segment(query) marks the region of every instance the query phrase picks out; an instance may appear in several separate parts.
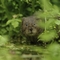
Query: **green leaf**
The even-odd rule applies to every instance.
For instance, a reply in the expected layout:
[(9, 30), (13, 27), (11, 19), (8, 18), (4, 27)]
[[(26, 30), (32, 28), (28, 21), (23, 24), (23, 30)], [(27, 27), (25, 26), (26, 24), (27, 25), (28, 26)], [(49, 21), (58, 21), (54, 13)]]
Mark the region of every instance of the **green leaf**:
[(0, 46), (4, 46), (8, 41), (9, 40), (7, 35), (6, 35), (1, 36), (0, 34)]
[(38, 36), (39, 40), (42, 40), (44, 42), (48, 42), (52, 40), (55, 40), (53, 39), (58, 37), (58, 36), (55, 30), (51, 30), (53, 31), (46, 31)]
[(60, 20), (56, 20), (55, 23), (58, 25), (60, 25)]
[(13, 20), (8, 20), (6, 24), (7, 25), (9, 25), (12, 21)]
[(6, 24), (7, 25), (11, 25), (15, 28), (18, 27), (19, 23), (21, 23), (21, 20), (19, 19), (10, 19), (12, 20), (8, 20)]
[(15, 21), (10, 24), (15, 28), (19, 26), (19, 22), (15, 22)]

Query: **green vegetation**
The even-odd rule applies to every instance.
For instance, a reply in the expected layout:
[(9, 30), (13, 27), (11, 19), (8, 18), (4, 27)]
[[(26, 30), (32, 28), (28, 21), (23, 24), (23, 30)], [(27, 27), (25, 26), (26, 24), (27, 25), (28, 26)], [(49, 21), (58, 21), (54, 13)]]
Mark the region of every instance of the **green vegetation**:
[[(24, 59), (20, 57), (25, 54), (26, 55), (41, 55), (39, 60), (60, 60), (60, 1), (58, 0), (0, 0), (0, 60), (6, 60), (4, 59), (9, 60), (24, 60)], [(24, 17), (32, 15), (34, 14), (39, 18), (43, 21), (41, 21), (37, 22), (39, 27), (43, 28), (44, 30), (45, 31), (36, 38), (38, 38), (38, 42), (41, 41), (43, 42), (41, 46), (31, 45), (27, 45), (26, 42), (26, 37), (23, 36), (21, 29), (22, 29), (21, 26), (22, 21), (22, 17)]]

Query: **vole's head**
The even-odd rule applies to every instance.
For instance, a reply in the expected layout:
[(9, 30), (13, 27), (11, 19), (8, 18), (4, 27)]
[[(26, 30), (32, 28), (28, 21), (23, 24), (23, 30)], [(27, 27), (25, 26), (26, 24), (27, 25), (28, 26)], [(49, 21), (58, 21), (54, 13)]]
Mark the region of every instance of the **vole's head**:
[(39, 27), (38, 29), (37, 25), (37, 21), (35, 17), (34, 16), (30, 16), (28, 17), (24, 17), (22, 23), (22, 31), (24, 35), (29, 36), (33, 36), (38, 34)]

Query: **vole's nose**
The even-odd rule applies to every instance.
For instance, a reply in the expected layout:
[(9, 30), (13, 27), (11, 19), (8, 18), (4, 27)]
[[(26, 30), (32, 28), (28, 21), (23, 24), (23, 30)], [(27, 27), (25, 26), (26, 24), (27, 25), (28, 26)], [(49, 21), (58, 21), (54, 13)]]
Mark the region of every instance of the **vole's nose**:
[(34, 29), (30, 28), (29, 30), (32, 31)]

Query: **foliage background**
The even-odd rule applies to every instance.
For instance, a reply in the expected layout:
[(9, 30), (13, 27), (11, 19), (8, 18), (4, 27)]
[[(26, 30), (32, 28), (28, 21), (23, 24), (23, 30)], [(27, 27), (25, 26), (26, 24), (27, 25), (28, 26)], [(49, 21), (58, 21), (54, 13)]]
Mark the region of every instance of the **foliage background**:
[[(29, 52), (30, 52), (29, 55), (31, 52), (32, 55), (32, 52), (29, 50), (37, 51), (38, 54), (43, 53), (43, 57), (45, 57), (41, 59), (44, 60), (60, 60), (60, 0), (0, 0), (0, 46), (5, 46), (5, 47), (9, 45), (9, 49), (10, 47), (11, 49), (15, 47), (15, 49), (17, 45), (15, 46), (12, 44), (16, 43), (14, 44), (20, 44), (18, 45), (22, 44), (26, 44), (26, 38), (22, 35), (21, 30), (22, 17), (31, 16), (29, 15), (36, 14), (37, 16), (37, 17), (42, 19), (42, 21), (37, 24), (44, 29), (44, 32), (37, 37), (38, 39), (38, 41), (40, 41), (44, 42), (43, 47), (41, 46), (38, 47), (38, 46), (33, 49), (34, 46), (31, 47), (27, 46), (29, 49), (26, 50)], [(24, 51), (26, 51), (25, 47), (21, 46), (23, 47), (22, 51), (20, 47), (19, 50), (20, 48), (19, 52), (22, 54), (26, 53)], [(46, 52), (41, 51), (43, 50)], [(22, 53), (23, 50), (24, 53)], [(33, 53), (34, 55), (35, 53), (35, 52)], [(3, 52), (2, 55), (4, 55)], [(50, 42), (52, 43), (49, 43)], [(43, 48), (40, 48), (41, 47)]]

